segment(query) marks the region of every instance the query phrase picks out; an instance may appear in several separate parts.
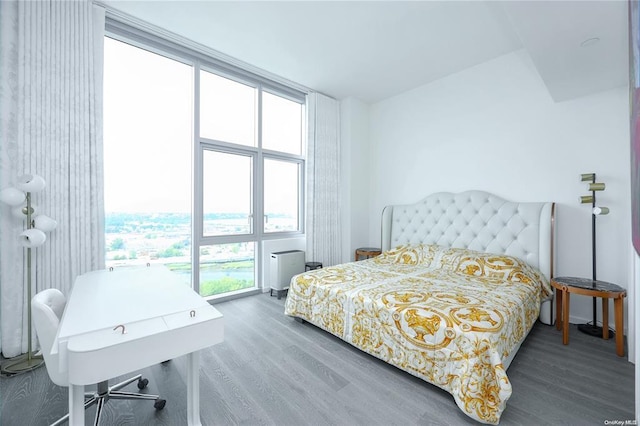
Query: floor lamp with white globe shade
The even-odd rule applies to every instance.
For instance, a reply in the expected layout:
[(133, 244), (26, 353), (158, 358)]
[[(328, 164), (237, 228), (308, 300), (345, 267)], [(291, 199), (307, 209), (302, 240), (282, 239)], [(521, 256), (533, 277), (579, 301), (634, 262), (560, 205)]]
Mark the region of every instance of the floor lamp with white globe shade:
[(45, 181), (40, 175), (26, 174), (19, 177), (14, 187), (6, 188), (0, 191), (0, 201), (14, 207), (14, 212), (21, 213), (26, 216), (26, 229), (18, 235), (18, 243), (26, 249), (27, 271), (27, 298), (26, 302), (27, 308), (27, 315), (28, 345), (27, 353), (9, 360), (1, 366), (2, 374), (11, 375), (29, 371), (43, 365), (44, 361), (41, 355), (35, 356), (32, 349), (31, 302), (32, 293), (32, 255), (31, 250), (43, 245), (46, 240), (46, 232), (53, 231), (58, 224), (55, 220), (47, 216), (39, 214), (32, 203), (32, 194), (44, 190), (46, 185)]

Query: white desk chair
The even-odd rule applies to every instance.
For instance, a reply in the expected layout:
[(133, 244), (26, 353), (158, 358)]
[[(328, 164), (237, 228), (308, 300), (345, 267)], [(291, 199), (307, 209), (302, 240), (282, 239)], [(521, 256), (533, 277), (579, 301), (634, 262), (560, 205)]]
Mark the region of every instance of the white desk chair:
[[(51, 355), (51, 349), (56, 336), (60, 320), (66, 304), (66, 297), (58, 289), (48, 289), (40, 292), (34, 296), (31, 302), (32, 306), (32, 316), (49, 376), (54, 383), (60, 386), (69, 387), (68, 378), (59, 370), (58, 355)], [(125, 386), (138, 380), (138, 389), (144, 389), (147, 385), (149, 380), (143, 379), (140, 374), (125, 381), (110, 387), (106, 381), (98, 383), (96, 392), (87, 393), (84, 408), (97, 404), (96, 415), (94, 425), (98, 426), (104, 404), (110, 399), (142, 399), (155, 400), (154, 406), (157, 410), (164, 408), (166, 401), (157, 395), (144, 394), (120, 391)], [(61, 424), (68, 420), (68, 414), (51, 425), (53, 426)]]

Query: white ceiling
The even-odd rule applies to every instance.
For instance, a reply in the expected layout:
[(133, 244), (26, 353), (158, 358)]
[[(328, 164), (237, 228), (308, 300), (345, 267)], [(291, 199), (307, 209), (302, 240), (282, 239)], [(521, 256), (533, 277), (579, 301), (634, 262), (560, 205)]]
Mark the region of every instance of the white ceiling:
[[(106, 6), (204, 45), (249, 64), (339, 99), (352, 96), (367, 102), (376, 102), (518, 49), (526, 49), (551, 95), (557, 102), (624, 85), (628, 82), (627, 33), (627, 0), (609, 1), (370, 1), (202, 1), (104, 0)], [(580, 47), (581, 42), (596, 37), (600, 39), (594, 46)]]

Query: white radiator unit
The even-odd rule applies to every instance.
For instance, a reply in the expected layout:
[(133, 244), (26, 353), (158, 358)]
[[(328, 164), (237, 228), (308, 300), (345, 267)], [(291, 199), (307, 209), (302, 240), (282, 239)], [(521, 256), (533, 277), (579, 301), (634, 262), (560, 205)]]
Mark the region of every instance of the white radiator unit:
[(270, 285), (271, 289), (270, 294), (275, 290), (279, 300), (281, 293), (289, 288), (289, 284), (293, 276), (305, 271), (305, 252), (300, 250), (291, 250), (271, 253), (270, 265)]

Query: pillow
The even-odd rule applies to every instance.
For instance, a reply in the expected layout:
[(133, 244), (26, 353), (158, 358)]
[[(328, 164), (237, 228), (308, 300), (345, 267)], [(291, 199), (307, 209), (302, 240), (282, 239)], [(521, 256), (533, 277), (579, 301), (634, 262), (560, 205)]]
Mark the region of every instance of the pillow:
[(421, 244), (417, 245), (402, 245), (382, 253), (374, 259), (375, 263), (384, 264), (426, 265), (427, 266), (431, 264), (438, 246)]
[(501, 254), (484, 253), (466, 249), (454, 248), (444, 249), (439, 257), (439, 264), (440, 268), (465, 275), (469, 275), (477, 277), (484, 277), (502, 282), (522, 283), (530, 286), (534, 286), (541, 289), (542, 297), (545, 298), (552, 295), (551, 287), (542, 273), (517, 257)]

